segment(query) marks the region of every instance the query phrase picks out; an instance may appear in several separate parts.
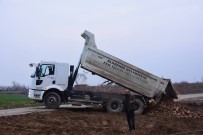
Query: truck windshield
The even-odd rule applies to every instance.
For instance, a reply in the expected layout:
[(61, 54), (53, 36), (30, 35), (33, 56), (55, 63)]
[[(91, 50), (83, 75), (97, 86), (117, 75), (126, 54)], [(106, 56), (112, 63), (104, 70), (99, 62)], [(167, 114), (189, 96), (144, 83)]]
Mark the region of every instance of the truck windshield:
[(53, 64), (42, 64), (40, 67), (40, 77), (43, 77), (49, 75), (54, 75), (54, 70), (55, 68)]

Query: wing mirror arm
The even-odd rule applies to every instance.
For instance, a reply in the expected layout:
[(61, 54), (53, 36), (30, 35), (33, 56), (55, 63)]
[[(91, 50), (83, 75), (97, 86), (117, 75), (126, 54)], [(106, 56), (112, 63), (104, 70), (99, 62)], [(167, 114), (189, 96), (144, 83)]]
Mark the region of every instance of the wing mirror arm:
[(40, 78), (40, 72), (39, 67), (36, 67), (36, 75), (38, 78), (39, 80)]

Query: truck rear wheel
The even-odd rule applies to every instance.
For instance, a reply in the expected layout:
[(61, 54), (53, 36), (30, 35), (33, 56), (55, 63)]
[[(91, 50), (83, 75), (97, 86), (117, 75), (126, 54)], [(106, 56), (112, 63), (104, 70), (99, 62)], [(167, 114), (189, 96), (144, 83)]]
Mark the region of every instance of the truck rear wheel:
[(51, 109), (55, 109), (59, 107), (61, 103), (61, 98), (58, 93), (54, 92), (50, 92), (46, 94), (44, 100), (44, 104), (46, 108)]
[(109, 112), (114, 112), (115, 113), (122, 112), (123, 108), (123, 105), (121, 100), (117, 99), (113, 98), (115, 99), (111, 99), (107, 102), (106, 106), (106, 110)]
[(133, 105), (134, 107), (134, 113), (135, 115), (142, 114), (143, 113), (145, 108), (144, 105), (143, 100), (139, 98), (137, 98), (135, 97)]

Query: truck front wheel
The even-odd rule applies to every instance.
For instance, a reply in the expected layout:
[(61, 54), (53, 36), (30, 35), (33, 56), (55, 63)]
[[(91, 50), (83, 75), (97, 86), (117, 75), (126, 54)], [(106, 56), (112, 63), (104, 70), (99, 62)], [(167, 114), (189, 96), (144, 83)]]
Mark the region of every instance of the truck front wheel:
[(46, 94), (44, 100), (44, 104), (46, 108), (51, 109), (55, 109), (59, 107), (61, 103), (61, 98), (58, 93), (54, 92), (50, 92)]

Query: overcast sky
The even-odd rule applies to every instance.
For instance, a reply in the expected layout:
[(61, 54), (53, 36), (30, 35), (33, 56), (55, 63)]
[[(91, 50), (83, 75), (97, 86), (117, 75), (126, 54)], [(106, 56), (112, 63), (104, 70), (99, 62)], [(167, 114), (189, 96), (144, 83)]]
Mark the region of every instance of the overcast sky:
[[(34, 69), (27, 65), (32, 62), (39, 63), (41, 60), (63, 62), (77, 65), (84, 43), (84, 39), (80, 36), (83, 31), (87, 30), (95, 34), (96, 43), (98, 48), (108, 53), (160, 77), (169, 78), (174, 82), (182, 82), (180, 81), (194, 82), (203, 80), (203, 0), (152, 0), (148, 1), (128, 0), (104, 0), (100, 1), (92, 0), (25, 0), (0, 0), (0, 59), (1, 63), (0, 70), (0, 85), (11, 85), (12, 80), (24, 85), (29, 85), (30, 81), (30, 76)], [(102, 79), (93, 79), (89, 72), (87, 83), (92, 85), (99, 84)]]

